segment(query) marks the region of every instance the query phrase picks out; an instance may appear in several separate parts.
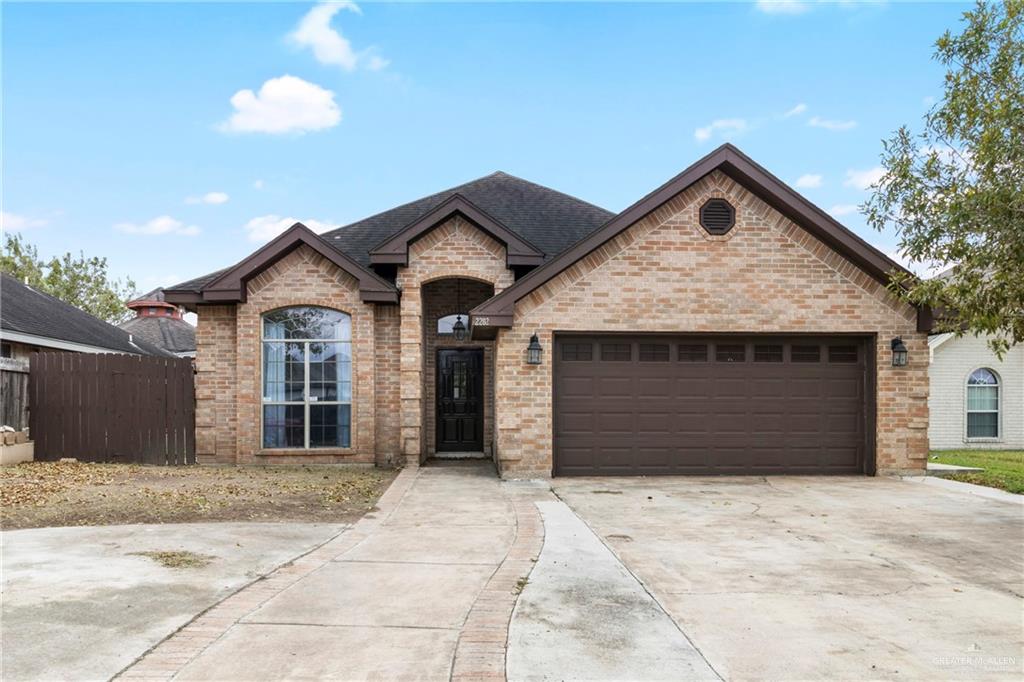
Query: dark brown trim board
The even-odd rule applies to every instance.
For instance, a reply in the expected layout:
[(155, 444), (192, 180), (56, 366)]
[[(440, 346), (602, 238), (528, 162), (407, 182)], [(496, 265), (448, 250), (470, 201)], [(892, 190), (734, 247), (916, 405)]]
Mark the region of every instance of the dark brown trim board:
[(509, 288), (470, 311), (473, 326), (511, 326), (511, 317), (515, 303), (651, 213), (714, 170), (721, 171), (842, 255), (878, 281), (888, 285), (892, 271), (910, 274), (904, 268), (846, 228), (730, 144), (724, 144), (613, 218), (603, 226), (540, 267), (525, 276)]
[(446, 220), (456, 215), (460, 215), (506, 247), (507, 265), (538, 265), (543, 262), (544, 253), (512, 231), (460, 194), (455, 194), (425, 215), (417, 219), (370, 251), (370, 264), (395, 264), (408, 266), (408, 249), (410, 244)]
[(189, 306), (204, 303), (209, 304), (246, 302), (247, 282), (301, 245), (306, 245), (358, 280), (362, 300), (368, 302), (397, 303), (399, 295), (398, 290), (386, 280), (333, 247), (301, 223), (295, 223), (292, 227), (233, 267), (224, 272), (197, 291), (165, 289), (165, 297), (168, 302)]

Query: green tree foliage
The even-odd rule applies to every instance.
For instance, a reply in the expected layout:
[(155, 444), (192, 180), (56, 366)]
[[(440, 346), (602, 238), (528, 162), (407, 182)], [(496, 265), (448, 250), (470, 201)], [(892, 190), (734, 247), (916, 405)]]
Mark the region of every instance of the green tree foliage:
[(36, 248), (22, 239), (20, 235), (7, 233), (5, 237), (4, 251), (0, 256), (0, 270), (28, 283), (32, 287), (49, 294), (111, 323), (123, 321), (130, 314), (124, 303), (136, 294), (136, 283), (129, 278), (123, 281), (109, 278), (106, 258), (91, 257), (87, 259), (82, 252), (76, 257), (69, 253), (53, 258), (47, 262), (40, 259)]
[(912, 303), (929, 305), (941, 315), (938, 323), (941, 331), (993, 334), (992, 348), (1001, 355), (1009, 346), (1024, 341), (1024, 0), (1009, 0), (999, 3), (980, 3), (964, 14), (963, 31), (957, 36), (947, 31), (936, 43), (935, 58), (947, 68), (944, 97), (924, 118), (924, 131), (915, 135), (904, 125), (885, 143), (881, 161), (886, 172), (864, 207), (870, 224), (878, 230), (894, 227), (899, 237), (899, 250), (911, 261), (953, 269), (943, 276), (927, 280), (894, 275), (893, 290)]

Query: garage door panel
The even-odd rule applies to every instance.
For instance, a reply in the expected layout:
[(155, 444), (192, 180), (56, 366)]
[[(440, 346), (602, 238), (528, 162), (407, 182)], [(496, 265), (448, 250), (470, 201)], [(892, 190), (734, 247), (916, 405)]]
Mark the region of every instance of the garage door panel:
[(674, 382), (677, 396), (681, 398), (695, 398), (704, 399), (711, 394), (711, 383), (709, 379), (690, 377), (678, 379)]
[(559, 426), (559, 435), (571, 436), (572, 435), (585, 435), (591, 433), (595, 427), (593, 412), (564, 412), (560, 415)]
[(595, 395), (599, 397), (618, 398), (630, 398), (634, 393), (634, 380), (630, 377), (601, 377), (597, 379), (595, 389)]
[(674, 422), (672, 413), (666, 412), (659, 412), (639, 411), (636, 416), (636, 431), (638, 436), (669, 435), (673, 432)]
[[(863, 340), (853, 339), (820, 340), (759, 337), (721, 339), (684, 337), (566, 337), (568, 343), (591, 345), (594, 350), (592, 361), (559, 361), (562, 337), (556, 335), (554, 415), (555, 425), (555, 474), (568, 475), (811, 473), (850, 473), (861, 471), (867, 450)], [(797, 357), (815, 359), (808, 347), (818, 347), (817, 362), (792, 361), (794, 344), (800, 348)], [(716, 357), (731, 357), (733, 362), (716, 361)], [(830, 357), (830, 347), (839, 349)]]
[(614, 412), (604, 412), (596, 414), (596, 432), (600, 435), (606, 436), (621, 435), (630, 435), (634, 433), (635, 429), (633, 413)]
[(654, 398), (667, 398), (673, 396), (673, 383), (669, 378), (664, 376), (658, 377), (641, 377), (636, 379), (637, 396), (643, 399)]
[(560, 385), (563, 397), (567, 398), (592, 396), (594, 392), (594, 379), (589, 376), (567, 376), (562, 378)]

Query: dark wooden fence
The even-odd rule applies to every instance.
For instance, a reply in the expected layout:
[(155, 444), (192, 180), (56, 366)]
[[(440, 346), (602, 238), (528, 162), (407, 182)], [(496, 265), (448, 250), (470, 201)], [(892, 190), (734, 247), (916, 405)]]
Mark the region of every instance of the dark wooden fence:
[(31, 358), (30, 409), (30, 434), (35, 443), (35, 459), (51, 461), (66, 457), (83, 461), (178, 465), (195, 463), (195, 409), (193, 371), (190, 360), (121, 354), (54, 353), (35, 353)]
[(15, 360), (3, 357), (0, 361), (0, 425), (9, 426), (19, 431), (29, 426), (28, 419), (28, 409), (29, 363), (24, 360)]

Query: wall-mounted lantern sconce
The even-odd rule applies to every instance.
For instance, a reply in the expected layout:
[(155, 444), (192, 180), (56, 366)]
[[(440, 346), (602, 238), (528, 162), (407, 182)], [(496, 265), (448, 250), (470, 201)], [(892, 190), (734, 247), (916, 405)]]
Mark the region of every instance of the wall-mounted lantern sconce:
[(526, 350), (527, 354), (527, 363), (533, 365), (537, 365), (541, 364), (541, 358), (543, 349), (539, 342), (537, 334), (533, 334), (528, 345)]
[(466, 326), (461, 319), (461, 315), (457, 315), (456, 320), (452, 327), (452, 331), (455, 339), (460, 342), (465, 340), (467, 335), (467, 330)]
[(903, 367), (907, 365), (908, 361), (908, 351), (901, 338), (898, 337), (891, 340), (892, 358), (892, 367)]

